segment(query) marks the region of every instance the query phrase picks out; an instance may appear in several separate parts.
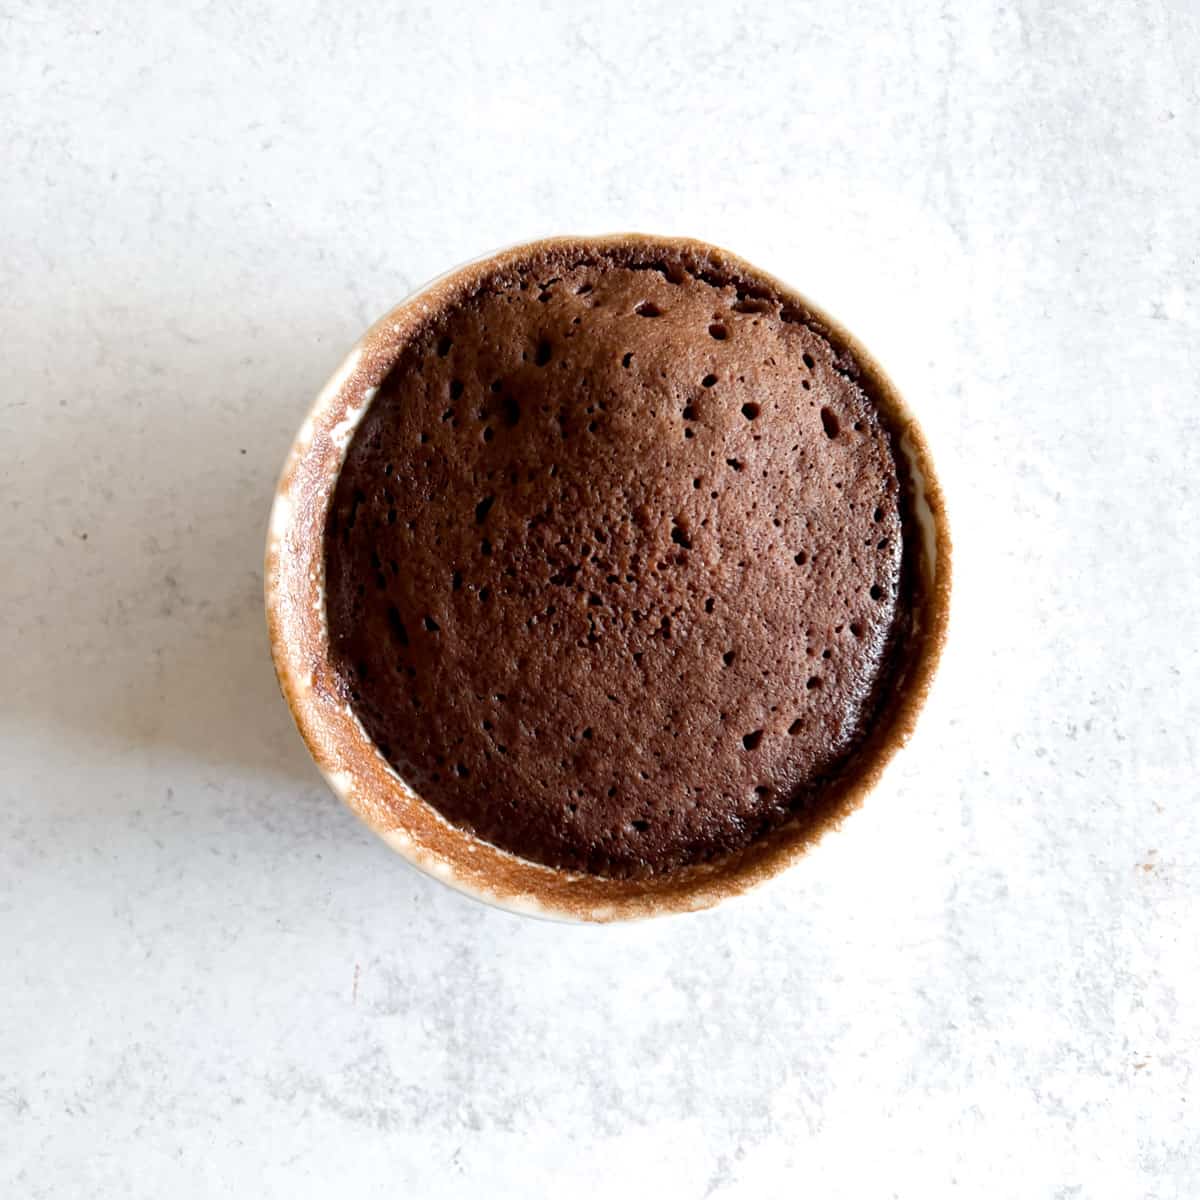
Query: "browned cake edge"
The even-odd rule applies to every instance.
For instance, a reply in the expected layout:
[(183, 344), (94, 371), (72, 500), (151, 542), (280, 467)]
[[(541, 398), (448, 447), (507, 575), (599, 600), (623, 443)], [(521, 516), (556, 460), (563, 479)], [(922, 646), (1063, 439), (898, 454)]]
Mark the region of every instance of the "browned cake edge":
[[(363, 336), (317, 398), (293, 444), (276, 489), (266, 546), (265, 593), (269, 639), (280, 687), (309, 751), (335, 793), (368, 825), (413, 865), (467, 894), (513, 911), (552, 918), (599, 922), (639, 918), (705, 908), (759, 884), (789, 866), (861, 804), (891, 758), (911, 735), (941, 654), (949, 618), (951, 548), (942, 495), (924, 437), (895, 388), (869, 352), (842, 327), (794, 289), (725, 250), (691, 239), (632, 234), (547, 239), (507, 249), (455, 270), (430, 283), (381, 318)], [(724, 859), (641, 879), (614, 879), (555, 870), (517, 857), (471, 835), (445, 819), (402, 780), (375, 747), (341, 693), (330, 659), (324, 595), (324, 528), (334, 487), (354, 430), (408, 338), (421, 332), (431, 315), (477, 291), (496, 271), (516, 268), (532, 258), (589, 259), (632, 253), (652, 261), (656, 255), (677, 254), (695, 265), (771, 288), (837, 349), (848, 353), (859, 366), (862, 382), (896, 437), (903, 496), (921, 530), (911, 632), (887, 700), (852, 762), (814, 810)]]

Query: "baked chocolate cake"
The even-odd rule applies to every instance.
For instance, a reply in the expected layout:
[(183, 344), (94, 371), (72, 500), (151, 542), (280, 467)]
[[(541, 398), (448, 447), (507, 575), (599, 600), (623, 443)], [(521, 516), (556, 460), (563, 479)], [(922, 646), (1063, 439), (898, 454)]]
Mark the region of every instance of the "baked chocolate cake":
[(383, 756), (444, 817), (514, 854), (556, 868), (618, 877), (660, 873), (734, 853), (787, 821), (807, 819), (854, 762), (906, 661), (915, 583), (915, 526), (898, 437), (861, 361), (767, 279), (722, 267), (690, 243), (536, 247), (425, 314), (422, 333), (408, 339), (349, 443), (325, 532), (326, 601), (332, 659), (348, 700)]

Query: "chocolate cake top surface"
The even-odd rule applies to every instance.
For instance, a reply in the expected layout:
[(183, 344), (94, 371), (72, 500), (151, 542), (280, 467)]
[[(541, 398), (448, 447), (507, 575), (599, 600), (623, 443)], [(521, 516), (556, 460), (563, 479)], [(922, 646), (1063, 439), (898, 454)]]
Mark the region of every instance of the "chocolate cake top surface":
[(853, 763), (903, 660), (911, 607), (912, 529), (896, 436), (855, 357), (769, 282), (707, 270), (690, 255), (631, 246), (573, 258), (547, 250), (499, 270), (472, 293), (428, 312), (422, 333), (407, 340), (351, 440), (331, 504), (325, 534), (326, 600), (331, 656), (347, 697), (370, 737), (402, 777), (449, 820), (504, 849), (547, 866), (611, 876), (644, 876), (726, 856), (807, 811)]

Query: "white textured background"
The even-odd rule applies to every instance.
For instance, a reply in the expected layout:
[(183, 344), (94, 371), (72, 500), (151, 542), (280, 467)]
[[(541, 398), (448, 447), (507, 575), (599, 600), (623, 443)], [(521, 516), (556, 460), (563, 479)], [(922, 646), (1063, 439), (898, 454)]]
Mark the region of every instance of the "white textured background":
[[(963, 0), (959, 3), (417, 4), (7, 3), (0, 10), (0, 1189), (6, 1197), (640, 1196), (703, 1197), (1195, 1197), (1200, 1194), (1200, 401), (1200, 11), (1193, 0)], [(626, 228), (707, 236), (786, 276), (858, 331), (889, 368), (923, 419), (951, 491), (959, 570), (951, 656), (915, 743), (866, 810), (783, 881), (718, 913), (627, 928), (560, 928), (487, 911), (410, 872), (325, 793), (277, 696), (262, 629), (260, 549), (274, 476), (308, 401), (364, 326), (414, 285), (464, 258), (529, 235)]]

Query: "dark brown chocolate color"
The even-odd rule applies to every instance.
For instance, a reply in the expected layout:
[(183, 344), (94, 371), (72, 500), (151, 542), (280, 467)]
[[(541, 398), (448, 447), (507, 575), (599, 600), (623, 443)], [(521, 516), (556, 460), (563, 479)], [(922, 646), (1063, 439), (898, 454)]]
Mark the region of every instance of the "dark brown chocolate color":
[(882, 702), (907, 636), (911, 534), (894, 442), (857, 362), (762, 280), (727, 277), (684, 254), (654, 258), (635, 247), (570, 259), (546, 250), (492, 276), (483, 288), (428, 316), (424, 334), (408, 341), (351, 441), (326, 528), (327, 607), (333, 660), (362, 725), (399, 773), (450, 820), (519, 855), (551, 866), (617, 876), (662, 872), (734, 852), (809, 807), (848, 764)]

